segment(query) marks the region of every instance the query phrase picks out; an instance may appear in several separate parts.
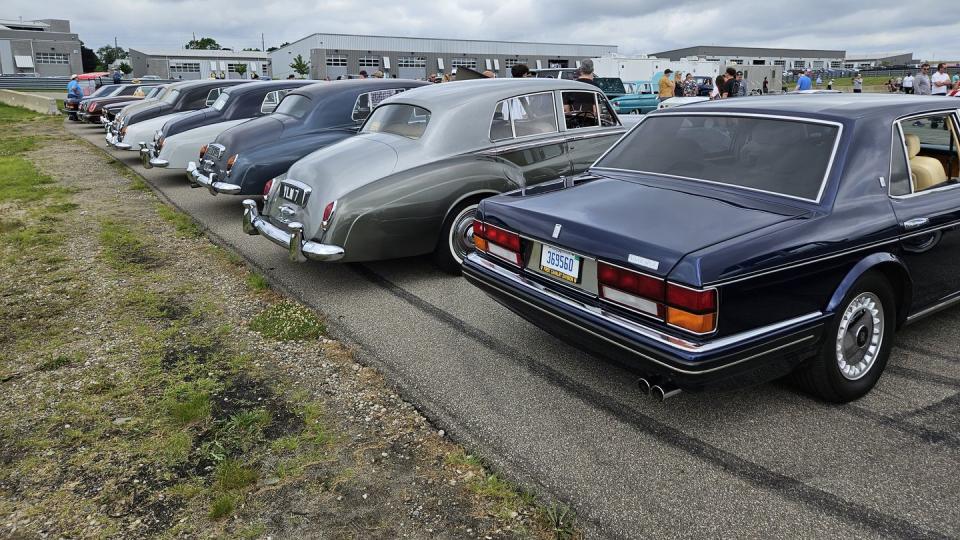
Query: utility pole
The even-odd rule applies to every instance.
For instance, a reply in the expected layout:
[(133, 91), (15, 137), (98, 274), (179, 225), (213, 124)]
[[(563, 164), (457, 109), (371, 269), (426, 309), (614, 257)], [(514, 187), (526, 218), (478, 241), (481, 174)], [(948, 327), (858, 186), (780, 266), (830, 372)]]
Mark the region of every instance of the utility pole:
[(261, 50), (262, 52), (266, 52), (265, 44), (264, 39), (264, 35), (265, 34), (261, 33)]

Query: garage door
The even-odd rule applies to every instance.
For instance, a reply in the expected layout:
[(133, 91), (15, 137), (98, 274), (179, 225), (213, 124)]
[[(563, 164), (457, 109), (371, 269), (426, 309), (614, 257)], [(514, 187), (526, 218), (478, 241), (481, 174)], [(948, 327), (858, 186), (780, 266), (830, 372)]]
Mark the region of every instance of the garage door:
[(426, 61), (424, 57), (400, 57), (397, 62), (398, 68), (398, 77), (402, 79), (426, 79)]

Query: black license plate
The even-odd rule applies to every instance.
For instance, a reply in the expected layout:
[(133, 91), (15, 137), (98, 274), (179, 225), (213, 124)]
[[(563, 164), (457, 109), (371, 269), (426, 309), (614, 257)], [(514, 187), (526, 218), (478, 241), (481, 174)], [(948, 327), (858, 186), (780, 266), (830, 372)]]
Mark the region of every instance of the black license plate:
[(285, 183), (281, 183), (279, 190), (280, 197), (301, 206), (305, 206), (305, 191), (298, 187)]

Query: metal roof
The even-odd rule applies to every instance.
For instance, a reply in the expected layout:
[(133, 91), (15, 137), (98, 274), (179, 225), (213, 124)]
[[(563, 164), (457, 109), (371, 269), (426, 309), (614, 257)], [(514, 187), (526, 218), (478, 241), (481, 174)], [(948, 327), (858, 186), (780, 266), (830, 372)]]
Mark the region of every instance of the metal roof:
[(148, 56), (159, 57), (203, 58), (208, 59), (214, 58), (219, 59), (233, 58), (236, 59), (257, 59), (268, 60), (270, 57), (269, 53), (253, 51), (237, 51), (215, 50), (193, 49), (163, 50), (152, 50), (132, 49), (131, 47), (130, 52), (134, 52)]
[(383, 51), (390, 51), (416, 53), (469, 54), (560, 56), (598, 56), (616, 52), (617, 45), (591, 44), (552, 43), (515, 41), (481, 40), (453, 38), (429, 38), (392, 36), (315, 33), (298, 40), (278, 51), (306, 40), (315, 40), (315, 48), (331, 49)]
[(655, 53), (651, 55), (661, 58), (670, 58), (684, 56), (704, 55), (709, 56), (748, 56), (771, 57), (802, 58), (836, 58), (841, 59), (845, 57), (845, 50), (837, 50), (800, 49), (782, 48), (751, 47), (699, 45), (689, 47), (670, 50)]

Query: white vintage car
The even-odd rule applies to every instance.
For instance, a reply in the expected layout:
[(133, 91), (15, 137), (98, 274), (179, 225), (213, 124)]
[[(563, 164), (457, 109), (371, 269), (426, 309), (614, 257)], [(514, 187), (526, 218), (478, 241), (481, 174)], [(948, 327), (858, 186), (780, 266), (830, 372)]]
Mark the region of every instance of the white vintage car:
[(247, 120), (272, 113), (286, 93), (313, 82), (300, 80), (258, 81), (225, 89), (210, 107), (170, 119), (154, 132), (150, 143), (141, 144), (140, 152), (142, 165), (147, 168), (157, 167), (175, 169), (186, 169), (189, 162), (197, 160), (201, 146), (213, 140), (224, 131)]

